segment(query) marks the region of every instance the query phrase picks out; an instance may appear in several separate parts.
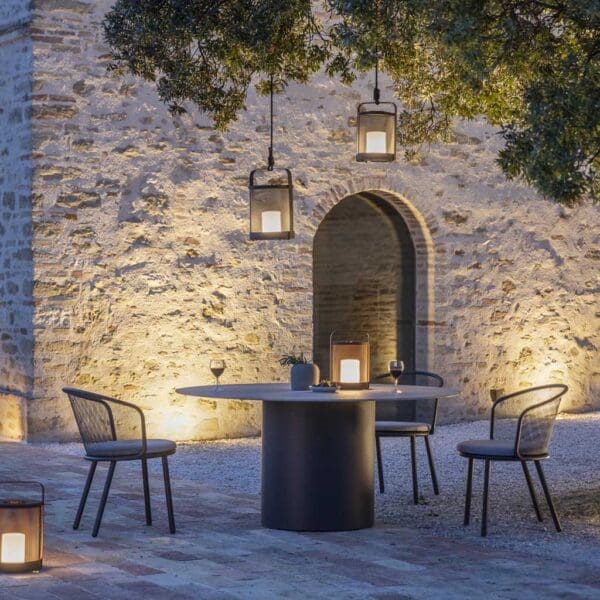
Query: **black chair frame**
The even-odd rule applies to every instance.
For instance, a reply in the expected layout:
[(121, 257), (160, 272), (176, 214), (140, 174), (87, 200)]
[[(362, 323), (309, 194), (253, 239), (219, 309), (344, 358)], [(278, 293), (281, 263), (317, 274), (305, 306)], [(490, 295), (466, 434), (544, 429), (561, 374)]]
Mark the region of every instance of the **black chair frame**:
[[(86, 451), (85, 459), (91, 462), (90, 467), (73, 525), (73, 529), (78, 530), (97, 467), (99, 462), (109, 462), (109, 467), (92, 533), (92, 537), (97, 537), (101, 524), (117, 462), (141, 460), (146, 523), (152, 526), (152, 515), (147, 461), (152, 458), (161, 458), (170, 533), (174, 534), (176, 530), (174, 515), (172, 493), (168, 461), (168, 456), (174, 454), (175, 450), (156, 453), (149, 453), (144, 412), (134, 404), (88, 391), (66, 387), (62, 390), (69, 397), (75, 417)], [(95, 403), (103, 407), (110, 427), (110, 441), (118, 441), (117, 430), (111, 404), (135, 411), (139, 415), (140, 423), (141, 439), (135, 440), (141, 442), (141, 450), (134, 454), (103, 456), (96, 456), (88, 451), (91, 442), (87, 437), (87, 427), (84, 418), (78, 410), (72, 397)]]
[[(416, 438), (419, 437), (423, 438), (427, 454), (429, 467), (434, 494), (439, 496), (439, 486), (431, 444), (429, 437), (434, 433), (437, 419), (438, 407), (438, 399), (436, 398), (433, 404), (432, 416), (428, 431), (409, 430), (401, 432), (389, 432), (377, 430), (377, 422), (375, 435), (376, 443), (376, 451), (379, 487), (380, 493), (385, 493), (383, 464), (380, 437), (409, 437), (410, 441), (413, 496), (414, 505), (419, 503), (419, 496), (416, 451)], [(402, 373), (401, 379), (411, 377), (419, 376), (431, 379), (436, 382), (436, 387), (443, 387), (444, 381), (442, 377), (435, 373), (424, 371), (415, 370)]]
[(514, 454), (510, 456), (493, 456), (459, 452), (462, 456), (468, 459), (467, 477), (464, 518), (464, 526), (468, 526), (470, 522), (470, 514), (472, 495), (472, 487), (474, 460), (484, 460), (484, 481), (481, 526), (481, 536), (487, 536), (488, 522), (489, 487), (491, 472), (491, 462), (496, 461), (520, 462), (522, 467), (537, 520), (543, 523), (543, 518), (527, 463), (530, 461), (534, 463), (553, 522), (557, 532), (561, 532), (562, 528), (560, 523), (542, 466), (541, 461), (549, 457), (547, 450), (541, 453), (529, 454), (521, 452), (521, 436), (523, 429), (523, 423), (529, 414), (555, 401), (561, 397), (569, 390), (565, 384), (550, 384), (517, 391), (499, 398), (492, 404), (490, 424), (490, 440), (494, 439), (496, 420), (496, 410), (503, 402), (527, 393), (549, 389), (556, 389), (557, 393), (545, 400), (525, 408), (520, 414), (517, 420), (515, 437)]

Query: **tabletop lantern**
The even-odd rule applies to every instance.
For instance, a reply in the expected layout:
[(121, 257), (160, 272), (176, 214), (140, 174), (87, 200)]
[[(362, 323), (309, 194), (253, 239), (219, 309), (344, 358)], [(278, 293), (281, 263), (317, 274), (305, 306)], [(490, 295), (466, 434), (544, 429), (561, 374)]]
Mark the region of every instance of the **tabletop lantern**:
[[(0, 482), (0, 573), (18, 573), (38, 571), (42, 568), (43, 550), (43, 521), (44, 499), (45, 492), (42, 484), (35, 482)], [(40, 487), (40, 494), (33, 498), (31, 493), (24, 492), (22, 488), (33, 488), (33, 486)]]
[(274, 174), (273, 138), (273, 76), (270, 80), (270, 144), (268, 152), (268, 161), (266, 169), (256, 169), (251, 172), (249, 178), (250, 210), (250, 240), (259, 240), (290, 239), (294, 237), (293, 222), (293, 188), (291, 171), (287, 169), (280, 169), (282, 175), (277, 178)]
[(391, 162), (395, 160), (396, 154), (396, 142), (397, 108), (395, 104), (390, 102), (380, 103), (380, 91), (378, 87), (378, 59), (376, 60), (375, 73), (374, 101), (359, 104), (357, 114), (357, 147), (356, 160), (360, 162)]
[(358, 337), (354, 336), (340, 337), (333, 331), (330, 337), (330, 379), (342, 389), (368, 389), (370, 377), (370, 347), (368, 334), (363, 334)]

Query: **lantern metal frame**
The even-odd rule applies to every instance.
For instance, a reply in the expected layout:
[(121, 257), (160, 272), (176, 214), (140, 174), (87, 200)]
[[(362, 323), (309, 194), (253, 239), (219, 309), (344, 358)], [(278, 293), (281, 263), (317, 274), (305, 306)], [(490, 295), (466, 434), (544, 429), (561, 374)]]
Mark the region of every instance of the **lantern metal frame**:
[[(270, 80), (270, 144), (268, 150), (267, 169), (258, 168), (251, 171), (249, 178), (249, 191), (250, 201), (249, 210), (250, 232), (250, 240), (268, 240), (291, 239), (295, 236), (294, 230), (293, 217), (294, 210), (293, 201), (293, 187), (291, 171), (287, 168), (278, 169), (286, 173), (287, 184), (282, 184), (278, 183), (274, 184), (256, 184), (255, 181), (256, 174), (268, 172), (271, 173), (275, 170), (275, 164), (273, 151), (274, 95), (273, 76), (271, 73)], [(264, 190), (287, 190), (287, 195), (281, 206), (281, 214), (283, 217), (284, 209), (288, 212), (289, 220), (289, 227), (280, 231), (268, 232), (258, 231), (252, 227), (256, 205), (253, 192)]]
[[(292, 239), (294, 236), (293, 209), (293, 190), (292, 175), (290, 170), (286, 168), (276, 169), (285, 172), (287, 184), (259, 184), (255, 183), (256, 174), (273, 173), (274, 168), (269, 169), (259, 168), (254, 170), (250, 173), (249, 180), (250, 202), (249, 210), (250, 216), (250, 240), (259, 240)], [(287, 197), (287, 203), (285, 207), (289, 214), (289, 229), (284, 230), (277, 232), (265, 232), (253, 230), (252, 226), (253, 218), (253, 208), (256, 209), (253, 191), (268, 190), (275, 190), (288, 190)]]
[[(41, 570), (43, 561), (44, 527), (45, 487), (40, 482), (30, 481), (0, 481), (0, 485), (23, 486), (40, 486), (41, 496), (39, 500), (0, 500), (0, 512), (5, 511), (21, 511), (38, 509), (37, 538), (37, 559), (26, 561), (19, 563), (1, 563), (2, 541), (2, 537), (5, 533), (14, 533), (12, 532), (4, 532), (0, 531), (0, 573), (15, 573), (36, 572)], [(25, 558), (27, 558), (28, 537), (27, 532), (19, 531), (13, 532), (25, 534)], [(0, 518), (0, 526), (2, 523), (2, 518)]]
[[(396, 158), (397, 117), (397, 107), (395, 103), (391, 102), (363, 102), (358, 105), (357, 114), (357, 144), (356, 161), (361, 162), (393, 162)], [(393, 153), (360, 152), (361, 132), (361, 117), (370, 116), (379, 115), (393, 118), (392, 141)], [(383, 110), (384, 106), (392, 107), (392, 110)], [(364, 110), (364, 107), (375, 107), (375, 109)]]
[[(353, 390), (369, 389), (371, 361), (370, 356), (370, 336), (368, 332), (356, 332), (351, 335), (345, 335), (350, 332), (343, 331), (339, 332), (335, 330), (330, 333), (330, 369), (329, 376), (332, 381), (337, 384), (340, 389)], [(359, 359), (359, 382), (347, 382), (337, 381), (334, 375), (336, 371), (334, 364), (334, 346), (354, 346), (363, 350), (366, 345), (366, 353), (364, 359), (365, 364)], [(341, 379), (341, 358), (338, 371)], [(363, 369), (367, 377), (363, 380), (362, 375)], [(336, 338), (341, 332), (340, 337)]]
[[(380, 90), (378, 86), (379, 60), (378, 53), (376, 49), (375, 68), (375, 84), (373, 92), (373, 101), (360, 103), (357, 108), (356, 162), (393, 162), (396, 158), (397, 128), (397, 107), (395, 103), (391, 102), (380, 102)], [(383, 153), (366, 151), (366, 131), (365, 134), (364, 152), (361, 152), (361, 140), (362, 134), (361, 121), (361, 117), (377, 116), (392, 117), (393, 122), (392, 135), (392, 152), (385, 152)], [(393, 110), (384, 110), (383, 106), (391, 106)], [(374, 106), (374, 109), (364, 110), (367, 106)], [(386, 136), (386, 147), (388, 145)]]

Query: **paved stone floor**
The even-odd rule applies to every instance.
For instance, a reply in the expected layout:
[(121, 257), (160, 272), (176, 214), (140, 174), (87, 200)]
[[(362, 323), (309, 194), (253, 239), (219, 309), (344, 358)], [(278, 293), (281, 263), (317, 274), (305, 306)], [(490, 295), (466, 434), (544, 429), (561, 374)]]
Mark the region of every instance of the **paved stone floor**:
[(38, 575), (0, 576), (0, 600), (20, 600), (167, 599), (172, 600), (253, 598), (264, 600), (279, 598), (418, 599), (510, 598), (520, 600), (554, 598), (600, 598), (600, 569), (592, 562), (570, 557), (559, 559), (540, 558), (533, 543), (531, 552), (511, 552), (494, 548), (479, 540), (451, 539), (403, 527), (391, 527), (381, 523), (373, 529), (341, 533), (302, 534), (261, 529), (257, 496), (228, 493), (180, 478), (173, 481), (178, 534), (169, 536), (161, 478), (152, 475), (154, 526), (145, 527), (139, 463), (118, 465), (100, 536), (93, 540), (90, 533), (104, 469), (99, 472), (80, 531), (70, 528), (88, 466), (82, 459), (45, 449), (15, 444), (0, 444), (0, 479), (35, 478), (47, 485), (45, 568)]

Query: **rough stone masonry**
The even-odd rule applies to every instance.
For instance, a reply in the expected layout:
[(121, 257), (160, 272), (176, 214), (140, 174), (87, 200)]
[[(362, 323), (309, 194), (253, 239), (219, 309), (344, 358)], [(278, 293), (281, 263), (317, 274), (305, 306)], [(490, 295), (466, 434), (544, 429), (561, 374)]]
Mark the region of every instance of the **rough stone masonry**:
[(542, 198), (526, 186), (506, 181), (494, 161), (500, 139), (483, 121), (457, 123), (454, 142), (433, 146), (419, 163), (361, 164), (354, 162), (354, 118), (357, 102), (371, 96), (371, 76), (365, 75), (351, 88), (319, 76), (306, 86), (293, 85), (277, 100), (276, 160), (294, 171), (297, 237), (289, 242), (249, 242), (247, 177), (250, 170), (266, 162), (267, 104), (252, 94), (246, 111), (228, 133), (218, 133), (201, 114), (171, 117), (150, 86), (134, 78), (114, 78), (105, 71), (109, 58), (100, 25), (110, 0), (2, 0), (0, 14), (0, 436), (14, 439), (65, 440), (76, 437), (76, 428), (61, 387), (67, 383), (135, 401), (146, 411), (150, 434), (188, 440), (249, 435), (259, 432), (259, 406), (233, 402), (225, 404), (177, 396), (175, 386), (212, 382), (207, 362), (213, 354), (225, 355), (228, 365), (223, 381), (285, 380), (287, 373), (275, 359), (293, 348), (312, 351), (312, 251), (314, 234), (328, 211), (348, 194), (369, 190), (380, 192), (400, 211), (412, 235), (417, 257), (417, 366), (443, 373), (448, 385), (459, 387), (462, 394), (442, 407), (442, 420), (474, 419), (488, 414), (490, 387), (511, 389), (547, 381), (565, 381), (571, 388), (562, 408), (581, 411), (600, 408), (598, 208), (587, 203), (569, 210)]

